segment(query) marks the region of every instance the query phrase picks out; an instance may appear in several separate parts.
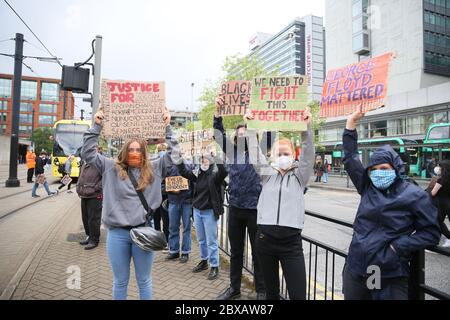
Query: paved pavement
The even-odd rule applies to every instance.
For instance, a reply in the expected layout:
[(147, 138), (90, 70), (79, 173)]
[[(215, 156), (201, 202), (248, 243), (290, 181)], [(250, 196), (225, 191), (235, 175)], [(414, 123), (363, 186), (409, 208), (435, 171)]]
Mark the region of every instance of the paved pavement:
[[(41, 201), (0, 220), (0, 292), (3, 292), (1, 299), (27, 300), (42, 299), (101, 299), (110, 300), (112, 291), (112, 275), (106, 252), (105, 244), (106, 230), (102, 230), (101, 246), (91, 251), (86, 251), (77, 243), (84, 235), (78, 198), (76, 194), (69, 194), (65, 192), (58, 196), (45, 198)], [(220, 277), (212, 282), (206, 279), (208, 271), (196, 275), (190, 271), (199, 261), (198, 244), (194, 237), (190, 260), (185, 264), (181, 264), (177, 261), (165, 261), (165, 254), (161, 252), (156, 253), (153, 269), (153, 298), (159, 300), (208, 300), (213, 299), (228, 286), (229, 280), (228, 264), (222, 255)], [(134, 275), (133, 265), (131, 271), (129, 290), (129, 299), (138, 299), (138, 292)], [(242, 285), (242, 299), (253, 299), (256, 295), (248, 286)], [(29, 196), (28, 192), (17, 196), (24, 203)], [(80, 289), (76, 288), (76, 274), (80, 275)]]

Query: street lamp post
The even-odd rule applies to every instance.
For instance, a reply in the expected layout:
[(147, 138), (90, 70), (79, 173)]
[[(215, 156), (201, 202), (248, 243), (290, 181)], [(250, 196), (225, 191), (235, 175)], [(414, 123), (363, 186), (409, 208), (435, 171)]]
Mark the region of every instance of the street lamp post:
[(191, 123), (193, 122), (193, 118), (194, 102), (194, 89), (195, 83), (191, 83)]

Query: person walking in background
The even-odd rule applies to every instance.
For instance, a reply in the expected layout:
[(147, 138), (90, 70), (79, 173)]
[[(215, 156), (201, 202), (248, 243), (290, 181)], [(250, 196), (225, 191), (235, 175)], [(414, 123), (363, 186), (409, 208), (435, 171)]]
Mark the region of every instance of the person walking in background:
[[(154, 226), (156, 230), (160, 231), (162, 230), (166, 237), (167, 242), (169, 242), (169, 216), (167, 203), (168, 195), (165, 189), (165, 181), (163, 180), (161, 184), (162, 200), (161, 205), (155, 210), (154, 215)], [(163, 143), (157, 146), (157, 158), (160, 158), (163, 163), (167, 163), (164, 159), (166, 154), (167, 145)], [(168, 251), (170, 249), (166, 248), (164, 251)]]
[[(81, 200), (82, 221), (87, 239), (80, 241), (80, 245), (85, 246), (85, 250), (90, 250), (95, 248), (98, 246), (100, 239), (101, 215), (102, 211), (102, 201), (103, 197), (102, 192), (102, 178), (101, 174), (95, 166), (84, 162), (80, 170), (79, 178), (76, 186), (76, 190)], [(98, 150), (99, 154), (102, 151)]]
[[(58, 193), (61, 189), (67, 185), (68, 193), (72, 193), (72, 191), (70, 190), (73, 180), (70, 178), (72, 170), (72, 162), (74, 161), (75, 157), (72, 155), (70, 155), (62, 167), (63, 169), (61, 183), (57, 190)], [(71, 180), (67, 183), (65, 183), (65, 180)]]
[[(127, 298), (127, 292), (130, 273), (130, 263), (133, 258), (140, 299), (149, 301), (152, 297), (152, 279), (151, 274), (154, 255), (154, 251), (144, 251), (132, 241), (130, 234), (131, 229), (145, 225), (148, 213), (137, 192), (141, 192), (150, 209), (154, 211), (160, 206), (162, 200), (161, 189), (161, 184), (163, 177), (163, 163), (160, 158), (149, 161), (147, 153), (147, 140), (132, 139), (125, 143), (116, 160), (105, 157), (96, 151), (104, 117), (101, 109), (94, 115), (95, 125), (84, 134), (84, 141), (81, 156), (87, 164), (94, 166), (102, 176), (103, 196), (102, 221), (108, 230), (106, 247), (113, 274), (113, 300), (123, 300)], [(169, 154), (177, 140), (172, 140), (172, 129), (170, 125), (170, 114), (165, 112), (163, 119), (166, 129), (166, 140), (169, 145)], [(135, 187), (130, 177), (138, 183)]]
[(28, 147), (28, 148), (26, 156), (26, 162), (28, 170), (27, 171), (27, 183), (33, 183), (32, 177), (33, 179), (33, 177), (36, 164), (36, 155), (31, 147)]
[(229, 199), (228, 226), (227, 228), (231, 254), (230, 263), (230, 286), (223, 291), (217, 298), (219, 300), (230, 300), (240, 297), (241, 291), (241, 283), (242, 271), (244, 263), (244, 251), (247, 230), (252, 250), (252, 255), (254, 270), (254, 283), (258, 300), (265, 300), (265, 288), (263, 275), (257, 255), (255, 246), (257, 227), (257, 206), (262, 187), (260, 178), (255, 169), (249, 160), (248, 140), (246, 136), (247, 129), (245, 125), (240, 125), (236, 127), (233, 140), (227, 137), (223, 125), (223, 121), (222, 117), (214, 117), (214, 129), (221, 133), (221, 137), (215, 137), (218, 142), (222, 145), (226, 157), (227, 170), (229, 174)]
[(450, 248), (450, 231), (445, 222), (446, 216), (450, 220), (450, 160), (440, 161), (439, 165), (434, 168), (434, 172), (436, 180), (431, 192), (432, 197), (436, 200), (435, 203), (438, 209), (439, 217), (438, 215), (441, 232), (445, 237), (444, 244), (443, 242), (442, 247), (446, 248)]
[[(315, 150), (313, 142), (312, 123), (312, 116), (309, 108), (302, 114), (302, 120), (307, 123), (307, 131), (302, 133), (302, 151), (299, 163), (295, 162), (295, 151), (293, 143), (288, 139), (281, 139), (276, 141), (272, 149), (272, 167), (268, 162), (265, 156), (261, 151), (256, 140), (256, 134), (252, 132), (249, 139), (250, 159), (262, 181), (262, 188), (257, 207), (257, 220), (258, 228), (256, 246), (259, 261), (262, 268), (266, 290), (266, 300), (280, 300), (280, 279), (279, 274), (280, 262), (286, 282), (290, 300), (306, 300), (306, 272), (302, 244), (302, 231), (304, 226), (305, 210), (305, 201), (304, 194), (313, 171)], [(253, 120), (254, 116), (249, 111), (244, 117), (245, 121)]]
[(328, 160), (325, 160), (323, 167), (323, 183), (328, 183), (328, 179), (330, 168), (330, 164), (329, 166)]
[(49, 196), (54, 195), (56, 192), (51, 191), (49, 188), (48, 183), (46, 180), (44, 167), (45, 167), (47, 160), (47, 154), (44, 150), (40, 154), (40, 156), (36, 158), (35, 175), (35, 184), (33, 185), (32, 192), (32, 197), (35, 198), (41, 197), (40, 196), (36, 194), (37, 189), (39, 185), (39, 184), (43, 184), (44, 187), (46, 191)]
[[(346, 127), (343, 134), (344, 161), (346, 170), (361, 197), (361, 199), (353, 226), (354, 231), (343, 273), (343, 292), (346, 300), (408, 300), (409, 262), (414, 252), (435, 245), (439, 242), (440, 235), (437, 219), (437, 209), (432, 205), (431, 198), (419, 187), (403, 178), (406, 174), (403, 162), (399, 155), (389, 146), (382, 147), (373, 153), (367, 168), (363, 166), (359, 157), (357, 133), (356, 129), (358, 122), (364, 115), (362, 105), (359, 105), (357, 111), (348, 117)], [(367, 283), (369, 278), (373, 273), (369, 267), (376, 267), (381, 278), (380, 287), (370, 289)]]
[[(169, 246), (169, 252), (166, 258), (168, 260), (180, 259), (180, 263), (185, 263), (188, 261), (191, 250), (191, 225), (192, 205), (193, 183), (189, 182), (189, 190), (173, 191), (167, 191), (168, 199), (169, 227), (169, 238), (168, 242)], [(166, 178), (179, 177), (180, 175), (178, 168), (169, 157), (167, 157)], [(192, 164), (186, 162), (185, 165), (187, 171), (192, 171), (194, 168)], [(182, 221), (181, 254), (180, 258), (180, 231), (181, 220)]]
[(324, 167), (321, 159), (317, 159), (315, 164), (314, 167), (314, 172), (316, 176), (315, 182), (317, 183), (318, 181), (320, 184), (323, 175), (324, 169)]
[(193, 196), (193, 206), (195, 230), (200, 250), (200, 256), (201, 260), (193, 270), (194, 274), (208, 269), (208, 260), (211, 267), (207, 280), (213, 280), (217, 278), (219, 274), (218, 226), (217, 225), (219, 217), (224, 213), (223, 204), (224, 203), (222, 185), (227, 175), (227, 171), (222, 163), (221, 159), (214, 160), (214, 154), (203, 154), (201, 160), (200, 170), (196, 173), (188, 170), (182, 161), (173, 161), (178, 164), (178, 169), (181, 175), (195, 184)]

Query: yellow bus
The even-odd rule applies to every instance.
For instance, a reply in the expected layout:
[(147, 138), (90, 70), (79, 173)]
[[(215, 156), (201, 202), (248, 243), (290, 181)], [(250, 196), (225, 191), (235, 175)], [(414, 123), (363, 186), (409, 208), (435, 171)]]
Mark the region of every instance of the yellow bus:
[(80, 154), (83, 143), (83, 134), (91, 127), (91, 123), (89, 121), (75, 120), (60, 120), (55, 123), (53, 128), (54, 130), (52, 157), (52, 175), (55, 177), (62, 177), (62, 173), (58, 172), (59, 165), (64, 165), (70, 155), (74, 155), (77, 159), (72, 162), (71, 178), (78, 178), (81, 164)]

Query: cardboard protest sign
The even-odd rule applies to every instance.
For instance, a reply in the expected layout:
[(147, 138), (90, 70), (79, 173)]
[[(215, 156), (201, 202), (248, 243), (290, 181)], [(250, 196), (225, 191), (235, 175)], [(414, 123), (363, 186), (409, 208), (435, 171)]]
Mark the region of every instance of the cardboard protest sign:
[(166, 192), (189, 190), (189, 185), (188, 180), (180, 176), (174, 176), (170, 177), (166, 177), (165, 182)]
[(324, 84), (320, 107), (320, 116), (329, 118), (343, 116), (355, 112), (357, 105), (362, 103), (365, 112), (379, 108), (384, 106), (387, 93), (387, 84), (389, 65), (394, 56), (391, 52), (377, 57), (364, 60), (358, 63), (352, 64), (342, 68), (329, 71)]
[(105, 116), (105, 120), (103, 129), (103, 133), (106, 138), (125, 139), (135, 138), (146, 139), (165, 139), (165, 126), (163, 120), (163, 114), (166, 108), (165, 99), (165, 82), (148, 82), (126, 81), (103, 80), (101, 91), (101, 103)]
[(258, 129), (276, 131), (305, 131), (307, 127), (306, 123), (302, 120), (302, 116), (307, 106), (308, 100), (307, 88), (308, 89), (307, 77), (298, 75), (296, 76), (285, 76), (266, 78), (255, 78), (252, 84), (252, 93), (249, 108), (255, 120), (249, 122), (248, 127), (252, 129)]
[(205, 129), (203, 130), (199, 130), (188, 132), (183, 132), (178, 135), (178, 139), (180, 147), (186, 154), (192, 156), (192, 157), (197, 156), (201, 156), (204, 151), (207, 147), (215, 142), (214, 137), (214, 129)]
[(220, 87), (218, 94), (218, 98), (220, 102), (220, 105), (216, 106), (216, 116), (220, 116), (222, 117), (239, 115), (243, 116), (246, 112), (250, 101), (251, 89), (251, 81), (231, 81), (223, 83)]

